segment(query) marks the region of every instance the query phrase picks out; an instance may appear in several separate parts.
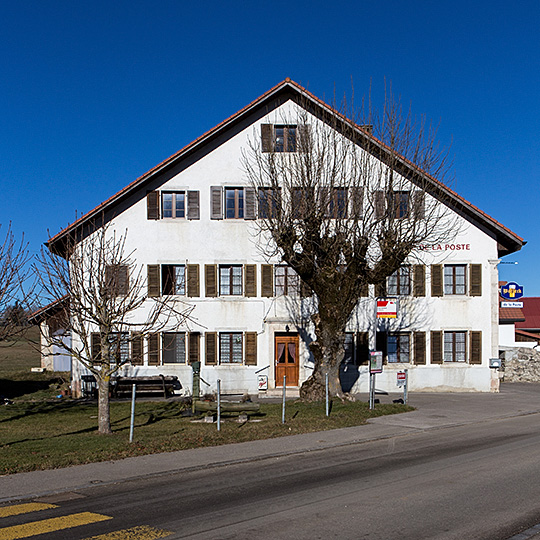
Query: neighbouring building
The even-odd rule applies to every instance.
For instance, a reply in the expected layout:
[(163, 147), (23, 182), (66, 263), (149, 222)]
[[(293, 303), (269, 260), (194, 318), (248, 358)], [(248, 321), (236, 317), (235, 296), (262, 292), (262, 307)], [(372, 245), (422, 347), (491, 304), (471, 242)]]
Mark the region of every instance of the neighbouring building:
[[(279, 389), (286, 374), (287, 386), (298, 387), (314, 369), (308, 346), (313, 334), (309, 324), (293, 316), (294, 307), (310, 301), (294, 273), (279, 260), (267, 260), (262, 256), (253, 232), (257, 220), (265, 215), (264, 194), (247, 185), (241, 166), (241, 154), (250, 141), (261, 139), (261, 151), (294, 152), (298, 126), (291, 122), (283, 124), (309, 103), (308, 115), (315, 123), (318, 112), (339, 116), (329, 106), (288, 78), (145, 174), (52, 238), (47, 245), (61, 254), (65, 239), (101, 214), (118, 231), (128, 231), (126, 249), (134, 252), (136, 263), (148, 276), (148, 296), (170, 295), (194, 307), (193, 316), (184, 328), (162, 333), (144, 342), (142, 358), (132, 359), (119, 372), (126, 375), (177, 375), (186, 391), (191, 392), (192, 360), (201, 361), (202, 392), (215, 391), (218, 378), (225, 392), (257, 394), (260, 385)], [(385, 361), (384, 372), (377, 376), (377, 389), (396, 391), (396, 372), (408, 368), (410, 391), (498, 391), (498, 374), (489, 368), (489, 359), (499, 357), (499, 323), (498, 266), (501, 257), (521, 249), (523, 239), (434, 179), (425, 195), (447, 206), (460, 223), (454, 239), (448, 243), (422, 246), (421, 253), (387, 280), (385, 295), (400, 299), (397, 319), (381, 319), (377, 325), (377, 349), (383, 351)], [(346, 354), (341, 377), (346, 390), (366, 392), (369, 384), (367, 334), (373, 322), (375, 296), (380, 292), (370, 286), (351, 319), (344, 342)], [(76, 363), (72, 366), (74, 390), (79, 388), (84, 368)], [(372, 138), (370, 132), (358, 128), (357, 137)], [(408, 204), (409, 192), (403, 192), (404, 205)]]

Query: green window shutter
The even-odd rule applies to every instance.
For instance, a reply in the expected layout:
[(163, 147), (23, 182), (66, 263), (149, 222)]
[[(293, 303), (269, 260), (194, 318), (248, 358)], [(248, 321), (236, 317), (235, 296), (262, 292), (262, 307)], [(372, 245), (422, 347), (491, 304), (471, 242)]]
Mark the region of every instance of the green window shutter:
[(443, 364), (443, 335), (442, 331), (432, 331), (430, 336), (431, 346), (431, 364)]
[(148, 366), (155, 366), (159, 365), (159, 356), (160, 350), (159, 343), (160, 335), (157, 333), (148, 336), (147, 342), (148, 344)]
[(151, 191), (147, 193), (147, 220), (160, 220), (159, 203), (159, 191)]
[(470, 364), (475, 365), (482, 365), (482, 331), (471, 331), (470, 334)]
[(426, 365), (426, 336), (425, 332), (414, 332), (413, 335), (414, 358), (413, 359), (414, 364), (419, 365)]
[(413, 286), (413, 293), (415, 297), (425, 297), (425, 265), (414, 265)]
[(148, 297), (160, 297), (160, 265), (147, 265), (147, 279), (148, 293)]
[(431, 265), (431, 297), (439, 297), (443, 296), (443, 265)]
[(200, 361), (200, 332), (190, 332), (188, 335), (188, 361), (190, 365), (197, 361)]
[(217, 333), (213, 332), (207, 332), (205, 335), (205, 365), (217, 365)]
[(217, 265), (205, 265), (205, 291), (206, 297), (217, 297)]
[(251, 366), (257, 366), (257, 332), (245, 332), (245, 364)]
[(187, 297), (200, 297), (199, 271), (199, 264), (187, 264)]
[(482, 264), (470, 264), (470, 296), (482, 296)]
[(263, 297), (274, 297), (273, 274), (273, 265), (267, 265), (263, 264), (261, 267), (261, 273), (262, 293), (261, 293)]

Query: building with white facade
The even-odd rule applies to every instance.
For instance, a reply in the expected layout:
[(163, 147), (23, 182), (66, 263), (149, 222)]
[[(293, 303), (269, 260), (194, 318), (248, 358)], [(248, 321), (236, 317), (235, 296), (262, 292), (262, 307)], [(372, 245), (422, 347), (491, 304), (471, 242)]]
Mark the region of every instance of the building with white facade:
[[(61, 254), (68, 238), (101, 214), (112, 230), (127, 231), (126, 250), (134, 252), (136, 264), (145, 269), (149, 297), (170, 296), (195, 308), (189, 321), (173, 332), (162, 332), (143, 341), (141, 358), (126, 349), (127, 361), (120, 375), (177, 375), (187, 393), (191, 391), (192, 361), (201, 361), (202, 393), (215, 391), (218, 378), (224, 392), (256, 394), (266, 380), (269, 389), (280, 387), (286, 374), (286, 386), (297, 387), (310, 376), (313, 366), (308, 344), (314, 338), (309, 322), (297, 316), (304, 302), (313, 302), (302, 290), (297, 276), (279, 260), (268, 260), (262, 255), (256, 231), (265, 197), (247, 184), (241, 163), (242, 150), (259, 137), (262, 151), (294, 152), (296, 148), (297, 126), (282, 119), (294, 117), (302, 103), (309, 103), (311, 113), (338, 114), (295, 82), (286, 80), (139, 178), (51, 239), (47, 246)], [(498, 264), (501, 257), (521, 249), (523, 239), (434, 179), (426, 191), (427, 197), (446, 206), (459, 224), (453, 239), (446, 243), (422, 246), (412, 261), (387, 280), (385, 296), (398, 298), (398, 317), (374, 321), (375, 299), (381, 292), (370, 286), (349, 323), (345, 341), (346, 357), (341, 370), (344, 389), (360, 393), (368, 390), (368, 332), (376, 326), (376, 348), (384, 352), (384, 372), (377, 376), (377, 389), (396, 391), (396, 372), (408, 368), (410, 391), (497, 391), (499, 375), (489, 368), (489, 359), (498, 357)], [(75, 389), (85, 369), (73, 363), (73, 385)], [(358, 128), (358, 137), (371, 138), (370, 133)]]

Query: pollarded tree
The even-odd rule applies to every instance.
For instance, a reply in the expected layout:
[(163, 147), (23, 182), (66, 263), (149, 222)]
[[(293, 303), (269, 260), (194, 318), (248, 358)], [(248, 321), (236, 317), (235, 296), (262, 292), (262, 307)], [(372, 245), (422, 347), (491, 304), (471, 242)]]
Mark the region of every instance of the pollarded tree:
[(128, 362), (135, 364), (142, 363), (144, 339), (154, 340), (162, 330), (174, 331), (188, 318), (192, 308), (181, 302), (167, 297), (151, 298), (147, 296), (147, 277), (142, 266), (137, 267), (132, 258), (133, 253), (126, 253), (126, 233), (119, 235), (108, 225), (98, 226), (92, 234), (80, 239), (72, 238), (68, 244), (63, 246), (62, 256), (43, 249), (36, 267), (44, 298), (60, 306), (56, 311), (55, 327), (62, 328), (63, 332), (45, 332), (42, 337), (50, 349), (54, 346), (85, 366), (95, 377), (98, 388), (98, 432), (104, 434), (111, 434), (109, 397), (111, 377)]
[[(440, 198), (444, 195), (444, 181), (447, 170), (445, 154), (437, 151), (434, 131), (423, 124), (417, 125), (410, 114), (403, 114), (400, 104), (389, 95), (380, 117), (370, 113), (366, 122), (358, 123), (352, 117), (329, 107), (321, 107), (308, 98), (296, 102), (292, 112), (277, 125), (263, 124), (260, 138), (256, 136), (243, 155), (243, 167), (253, 190), (258, 194), (259, 209), (258, 232), (267, 257), (278, 258), (292, 268), (311, 291), (315, 308), (312, 318), (315, 339), (310, 345), (314, 361), (314, 371), (301, 387), (301, 397), (312, 400), (324, 398), (326, 373), (332, 395), (343, 396), (339, 378), (339, 367), (344, 355), (343, 340), (347, 323), (370, 284), (381, 284), (417, 253), (421, 245), (446, 241), (456, 233), (456, 222)], [(439, 190), (437, 198), (430, 195)]]

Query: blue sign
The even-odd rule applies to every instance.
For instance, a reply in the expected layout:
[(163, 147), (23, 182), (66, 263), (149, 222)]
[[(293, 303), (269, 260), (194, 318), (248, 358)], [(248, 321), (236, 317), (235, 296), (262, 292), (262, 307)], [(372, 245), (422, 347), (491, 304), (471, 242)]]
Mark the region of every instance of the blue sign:
[(504, 299), (511, 300), (515, 300), (523, 297), (524, 292), (523, 291), (523, 287), (514, 282), (510, 282), (505, 285), (502, 285), (500, 289), (500, 294)]

